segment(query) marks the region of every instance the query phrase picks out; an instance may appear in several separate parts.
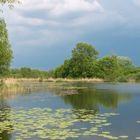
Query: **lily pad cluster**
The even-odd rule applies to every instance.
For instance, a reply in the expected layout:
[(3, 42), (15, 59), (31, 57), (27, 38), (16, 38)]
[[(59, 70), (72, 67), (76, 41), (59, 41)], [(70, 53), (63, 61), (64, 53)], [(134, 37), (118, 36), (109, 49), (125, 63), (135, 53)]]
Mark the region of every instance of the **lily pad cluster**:
[(115, 116), (120, 114), (112, 113), (104, 113), (102, 114), (94, 113), (94, 110), (90, 110), (80, 109), (76, 110), (66, 109), (59, 109), (53, 110), (50, 108), (33, 108), (31, 109), (17, 109), (13, 110), (9, 111), (10, 110), (0, 111), (0, 117), (2, 120), (0, 122), (0, 134), (4, 133), (2, 132), (6, 132), (9, 134), (13, 134), (16, 140), (33, 139), (47, 139), (52, 140), (67, 139), (69, 138), (73, 139), (78, 138), (82, 136), (101, 137), (107, 139), (113, 139), (113, 140), (117, 139), (121, 139), (128, 138), (128, 136), (113, 136), (112, 137), (111, 132), (106, 131), (102, 131), (106, 128), (112, 124), (108, 122), (108, 118)]

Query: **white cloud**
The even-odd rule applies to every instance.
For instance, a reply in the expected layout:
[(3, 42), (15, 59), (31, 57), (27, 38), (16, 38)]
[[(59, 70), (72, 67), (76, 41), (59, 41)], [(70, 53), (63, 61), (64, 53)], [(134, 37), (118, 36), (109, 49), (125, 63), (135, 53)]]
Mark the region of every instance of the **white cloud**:
[(103, 8), (97, 0), (91, 0), (93, 1), (85, 0), (39, 0), (41, 1), (35, 0), (24, 0), (23, 3), (22, 10), (29, 11), (36, 11), (41, 10), (42, 12), (42, 9), (45, 13), (50, 15), (51, 16), (60, 16), (65, 15), (72, 12), (90, 12), (99, 11), (99, 12), (103, 10)]
[(12, 11), (8, 9), (7, 8), (4, 12), (4, 16), (9, 26), (17, 26), (21, 25), (30, 27), (31, 26), (50, 26), (57, 27), (66, 22), (68, 23), (67, 26), (70, 27), (70, 25), (73, 27), (77, 25), (84, 23), (83, 20), (80, 24), (79, 22), (79, 19), (88, 15), (88, 14), (92, 14), (93, 15), (104, 11), (103, 7), (101, 5), (98, 0), (23, 0), (21, 5), (16, 5), (14, 9)]
[(81, 38), (79, 37), (92, 32), (96, 32), (97, 30), (101, 30), (105, 28), (109, 28), (113, 25), (114, 26), (117, 24), (124, 24), (125, 20), (121, 15), (113, 11), (109, 11), (105, 10), (99, 0), (23, 0), (23, 3), (20, 5), (16, 5), (12, 11), (8, 9), (4, 12), (10, 34), (10, 37), (14, 45), (27, 47), (30, 46), (41, 46), (42, 44), (47, 47), (54, 46), (63, 42), (73, 40), (76, 38)]
[(98, 12), (102, 11), (102, 8), (100, 4), (96, 1), (89, 2), (84, 0), (77, 0), (73, 1), (71, 0), (67, 1), (69, 0), (64, 0), (64, 1), (63, 5), (62, 3), (58, 3), (57, 5), (53, 5), (49, 8), (51, 9), (50, 11), (51, 15), (58, 16), (56, 15), (60, 16), (58, 15), (64, 15), (68, 13), (75, 12), (89, 12), (100, 11)]
[(140, 6), (140, 0), (133, 0), (134, 4), (138, 6)]
[(12, 26), (17, 25), (21, 25), (21, 24), (25, 26), (27, 25), (34, 26), (40, 25), (44, 23), (44, 20), (42, 19), (37, 18), (33, 18), (26, 16), (22, 16), (19, 12), (18, 10), (14, 10), (6, 9), (4, 12), (4, 18), (5, 16), (7, 23), (8, 21), (8, 24)]

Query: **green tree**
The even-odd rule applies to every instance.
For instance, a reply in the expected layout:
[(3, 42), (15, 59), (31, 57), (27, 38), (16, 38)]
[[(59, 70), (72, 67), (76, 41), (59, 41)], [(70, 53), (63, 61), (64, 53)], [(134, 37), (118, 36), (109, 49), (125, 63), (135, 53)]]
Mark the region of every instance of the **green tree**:
[(119, 75), (119, 67), (117, 59), (117, 56), (113, 56), (115, 55), (111, 56), (107, 56), (102, 58), (103, 59), (98, 60), (98, 71), (99, 75), (97, 75), (101, 78), (103, 78), (107, 80), (112, 81), (116, 80), (116, 79)]
[[(64, 78), (89, 78), (93, 77), (100, 78), (104, 79), (108, 81), (126, 81), (128, 76), (138, 77), (137, 79), (139, 79), (139, 76), (140, 68), (135, 67), (132, 62), (128, 57), (120, 56), (111, 55), (113, 56), (106, 56), (100, 59), (97, 59), (98, 53), (98, 51), (91, 45), (90, 44), (81, 42), (82, 43), (78, 43), (74, 49), (72, 51), (72, 56), (69, 60), (65, 60), (63, 65), (62, 65), (58, 67), (54, 70), (54, 77), (59, 78), (59, 77)], [(138, 73), (139, 74), (135, 76), (136, 73)]]
[(62, 65), (58, 67), (57, 67), (54, 72), (54, 77), (57, 78), (65, 78), (63, 76), (64, 70), (63, 69), (63, 65)]
[(123, 75), (129, 71), (132, 70), (134, 70), (134, 66), (131, 59), (127, 57), (121, 56), (117, 56), (117, 61), (120, 68), (120, 74)]
[(82, 42), (78, 43), (74, 49), (72, 51), (72, 58), (78, 59), (77, 58), (81, 60), (84, 58), (93, 59), (91, 60), (96, 60), (97, 59), (98, 51), (94, 48), (96, 47), (94, 47), (90, 44)]
[(49, 76), (48, 72), (46, 71), (39, 70), (35, 69), (32, 69), (27, 67), (23, 67), (19, 69), (11, 69), (11, 77), (18, 78), (48, 78)]
[(132, 68), (133, 66), (132, 60), (130, 58), (122, 56), (117, 56), (117, 60), (120, 67), (125, 68)]
[[(10, 45), (8, 38), (8, 30), (7, 32), (5, 21), (2, 19), (0, 19), (0, 75), (4, 75), (7, 74), (7, 73), (9, 69), (12, 58), (12, 53)], [(13, 4), (16, 3), (20, 3), (20, 1), (18, 0), (0, 0), (0, 5), (6, 5), (10, 8), (13, 8)], [(0, 8), (0, 12), (2, 11)]]
[(9, 69), (12, 58), (12, 52), (10, 42), (9, 44), (8, 33), (6, 27), (5, 21), (2, 19), (0, 19), (0, 75), (3, 75), (7, 73)]
[(93, 61), (95, 61), (97, 59), (98, 51), (91, 45), (87, 43), (78, 43), (74, 49), (72, 51), (72, 57), (70, 61), (71, 61), (70, 64), (70, 76), (73, 77), (92, 77), (93, 75)]
[(56, 68), (54, 74), (56, 79), (57, 78), (63, 78), (70, 77), (70, 64), (71, 66), (70, 62), (71, 64), (71, 60), (65, 60), (63, 65), (60, 66)]

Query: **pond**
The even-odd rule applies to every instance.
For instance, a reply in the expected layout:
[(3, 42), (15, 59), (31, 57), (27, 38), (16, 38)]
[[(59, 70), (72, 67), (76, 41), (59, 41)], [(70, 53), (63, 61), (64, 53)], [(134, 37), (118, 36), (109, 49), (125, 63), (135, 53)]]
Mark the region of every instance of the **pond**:
[(25, 83), (22, 85), (25, 90), (21, 91), (15, 90), (15, 92), (8, 93), (9, 91), (2, 93), (0, 97), (0, 139), (5, 140), (40, 140), (44, 139), (49, 140), (53, 139), (54, 140), (64, 139), (71, 140), (100, 140), (117, 139), (119, 140), (124, 139), (131, 140), (140, 139), (140, 84), (120, 83), (83, 83), (85, 82), (63, 83), (64, 82), (56, 83), (45, 83)]

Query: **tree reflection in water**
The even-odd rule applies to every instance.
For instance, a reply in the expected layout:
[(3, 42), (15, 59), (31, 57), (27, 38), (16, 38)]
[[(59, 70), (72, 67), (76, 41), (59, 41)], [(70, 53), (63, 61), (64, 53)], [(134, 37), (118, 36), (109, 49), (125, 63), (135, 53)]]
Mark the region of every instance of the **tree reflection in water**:
[(62, 96), (66, 104), (70, 104), (75, 109), (79, 109), (94, 110), (95, 112), (99, 112), (100, 105), (106, 108), (115, 109), (117, 108), (120, 102), (122, 102), (130, 100), (131, 96), (127, 94), (120, 94), (114, 91), (107, 91), (98, 90), (90, 88), (88, 89), (89, 88), (80, 90), (82, 89), (77, 90), (78, 94), (73, 94), (69, 96)]

